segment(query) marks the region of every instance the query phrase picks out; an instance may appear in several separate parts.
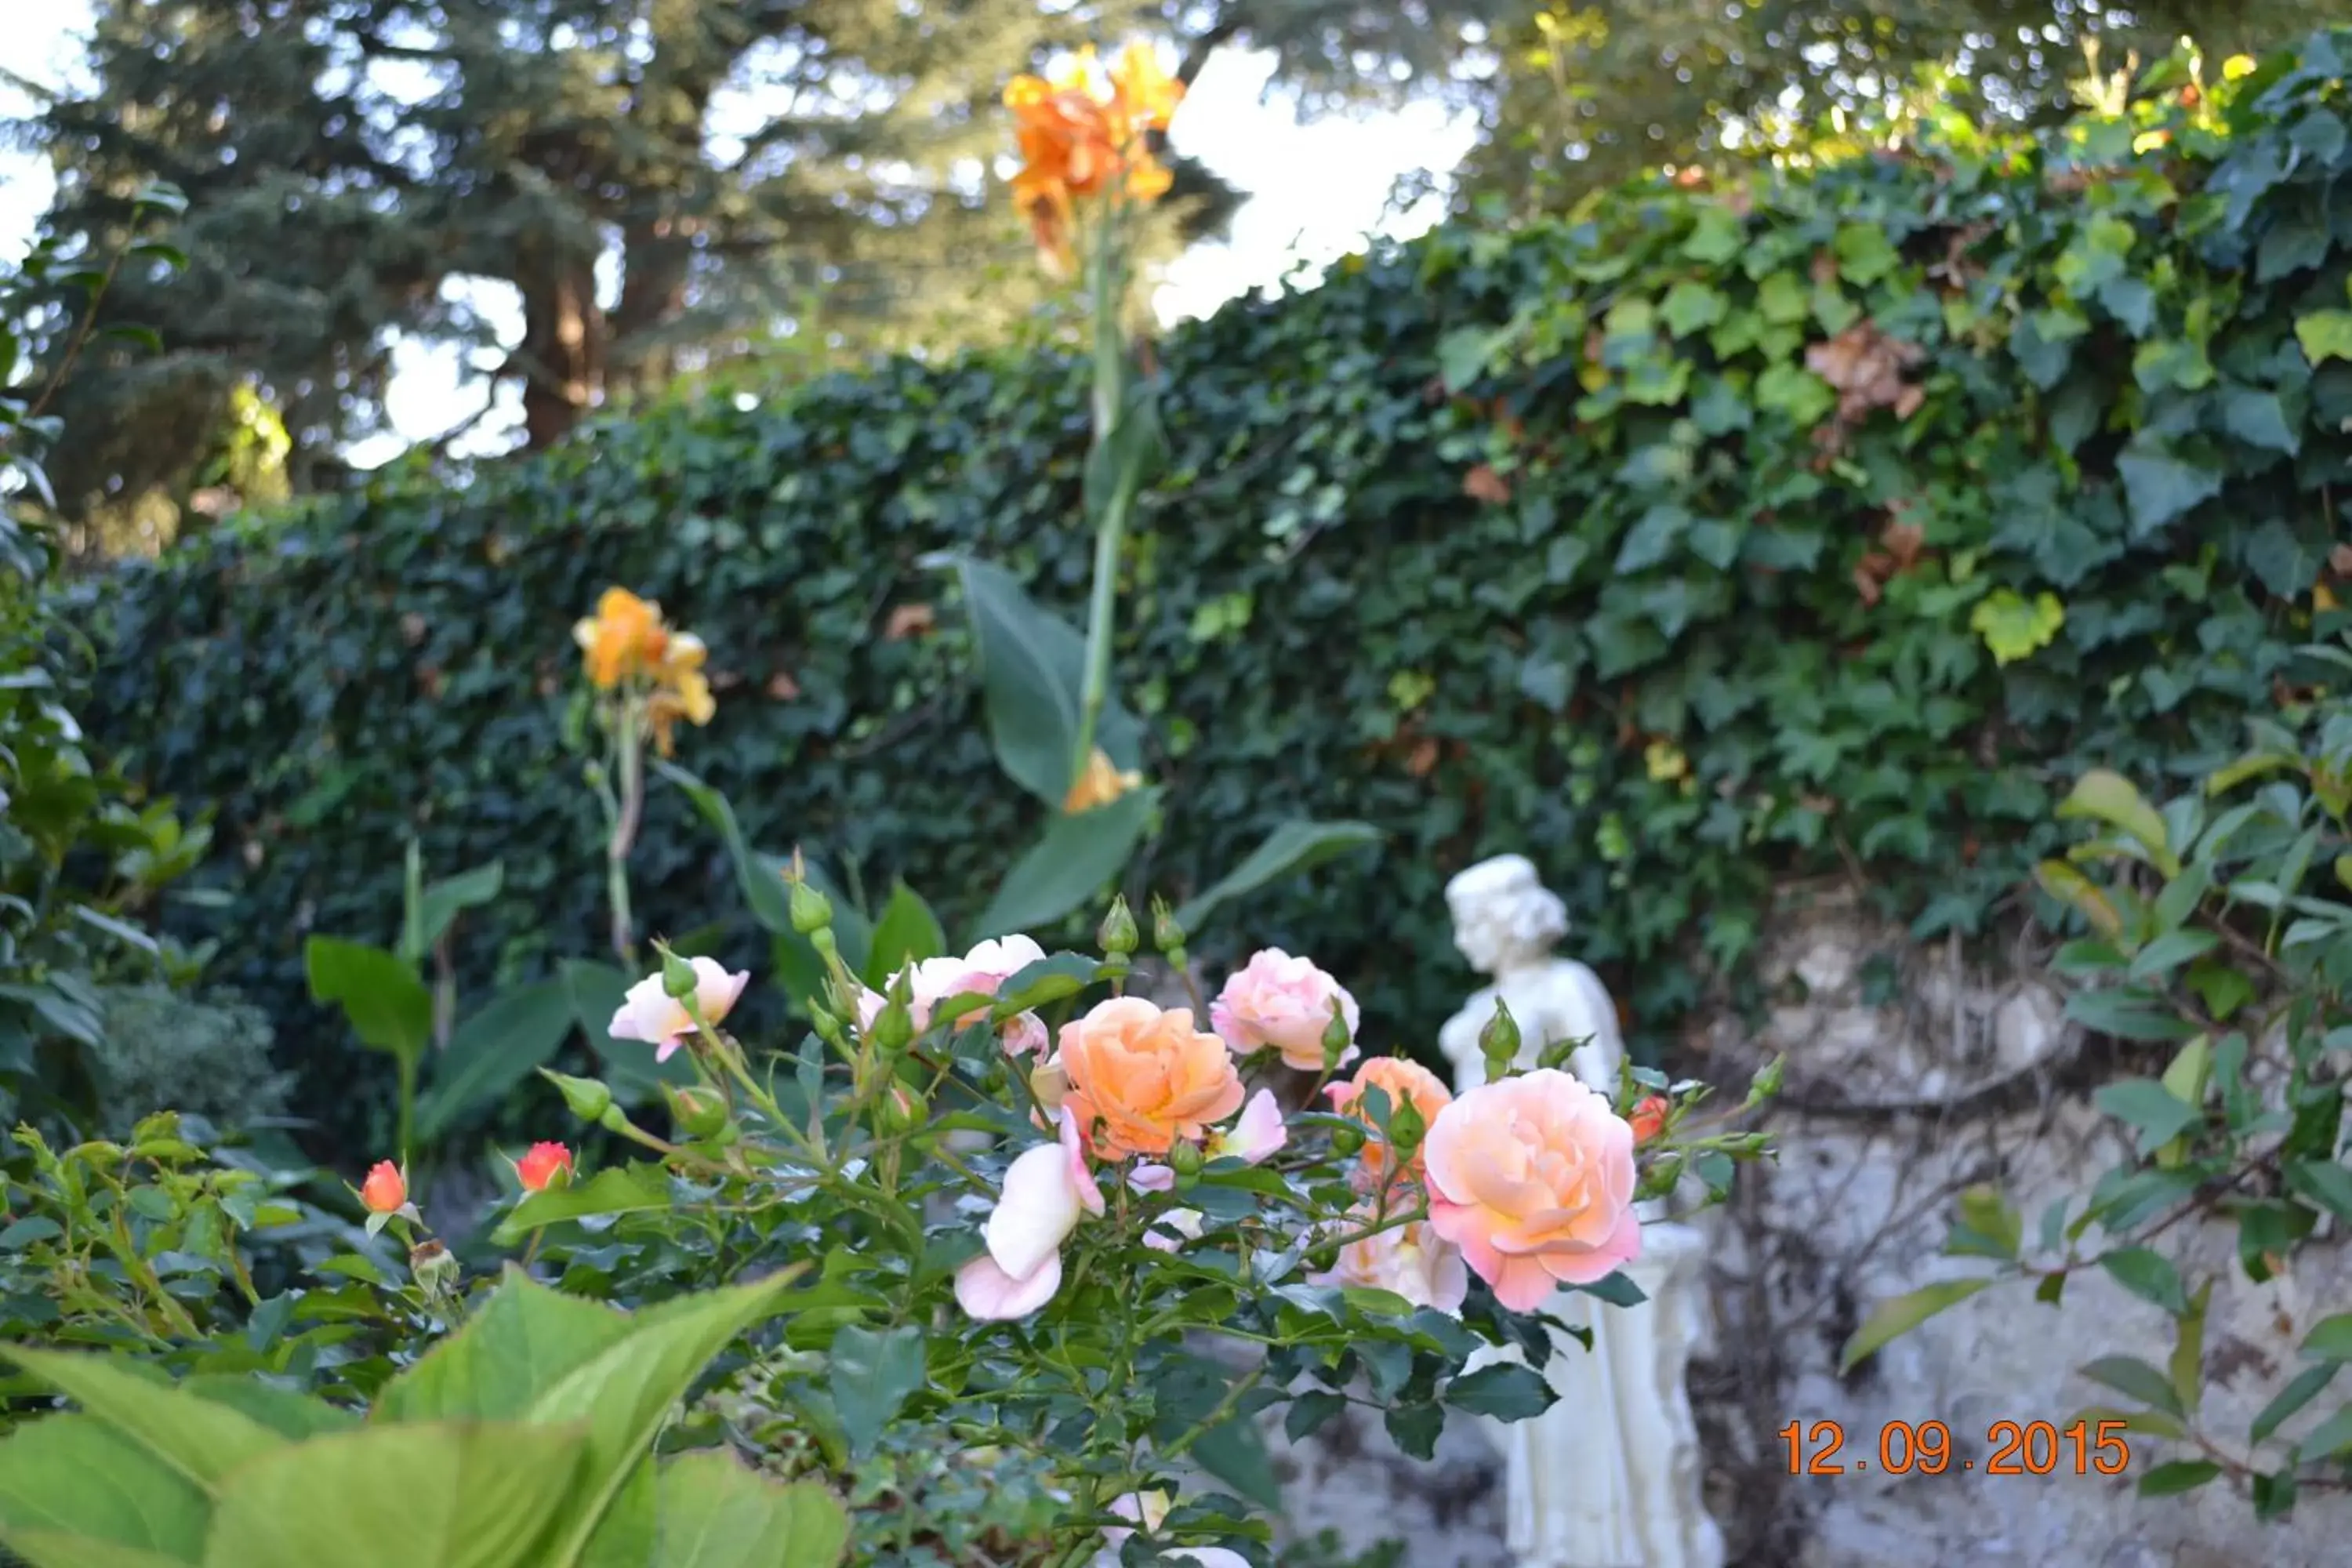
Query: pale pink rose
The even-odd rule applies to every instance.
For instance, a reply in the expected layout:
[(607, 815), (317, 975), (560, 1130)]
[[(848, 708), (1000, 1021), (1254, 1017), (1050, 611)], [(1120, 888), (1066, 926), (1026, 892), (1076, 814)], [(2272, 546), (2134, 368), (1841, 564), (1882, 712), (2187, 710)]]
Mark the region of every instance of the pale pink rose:
[(1432, 1123), (1423, 1146), (1431, 1227), (1460, 1248), (1471, 1270), (1488, 1282), (1504, 1306), (1522, 1312), (1538, 1308), (1559, 1284), (1594, 1284), (1640, 1256), (1641, 1234), (1634, 1209), (1633, 1131), (1603, 1097), (1568, 1072), (1542, 1069), (1475, 1088), (1447, 1104)]
[[(1323, 1035), (1332, 1020), (1335, 1001), (1352, 1041), (1360, 1026), (1357, 1001), (1336, 980), (1307, 959), (1271, 948), (1257, 952), (1243, 968), (1231, 974), (1211, 1007), (1211, 1025), (1236, 1053), (1245, 1054), (1268, 1045), (1279, 1050), (1286, 1064), (1302, 1071), (1320, 1071), (1324, 1066)], [(1341, 1065), (1355, 1058), (1358, 1049), (1350, 1043), (1340, 1059)]]
[[(1129, 1493), (1108, 1505), (1111, 1512), (1156, 1532), (1173, 1506), (1166, 1492), (1156, 1490), (1143, 1494)], [(1248, 1559), (1228, 1549), (1209, 1547), (1176, 1547), (1160, 1552), (1158, 1559), (1164, 1563), (1191, 1563), (1201, 1568), (1249, 1568)], [(1107, 1546), (1093, 1561), (1091, 1568), (1118, 1568), (1123, 1545), (1134, 1532), (1131, 1527), (1108, 1527), (1102, 1531)]]
[(1088, 1167), (1074, 1118), (1063, 1112), (1056, 1143), (1030, 1149), (1016, 1158), (1007, 1169), (999, 1200), (982, 1227), (986, 1249), (958, 1270), (955, 1288), (960, 1305), (974, 1319), (995, 1321), (1023, 1317), (1043, 1307), (1057, 1289), (1061, 1276), (1059, 1250), (1085, 1213), (1102, 1215), (1106, 1200)]
[[(667, 994), (662, 974), (657, 973), (630, 987), (607, 1028), (613, 1038), (636, 1040), (656, 1045), (656, 1061), (667, 1060), (688, 1036), (696, 1032), (696, 1020), (681, 1002)], [(748, 972), (729, 972), (714, 959), (697, 956), (688, 962), (696, 978), (695, 1000), (702, 1019), (715, 1029), (738, 1000), (750, 977)]]
[(1207, 1159), (1237, 1158), (1251, 1165), (1259, 1164), (1286, 1146), (1287, 1133), (1280, 1108), (1272, 1092), (1262, 1089), (1250, 1100), (1231, 1130), (1213, 1135), (1204, 1145), (1203, 1153)]
[[(920, 960), (900, 971), (909, 983), (909, 1016), (916, 1035), (929, 1028), (933, 1012), (940, 1003), (963, 994), (995, 995), (1006, 980), (1046, 955), (1034, 940), (1019, 934), (981, 942), (969, 953)], [(1024, 1013), (1006, 1026), (1003, 1037), (1006, 1051), (1019, 1056), (1049, 1042), (1045, 1027), (1034, 1013)], [(858, 1000), (860, 1029), (870, 1028), (887, 1004), (885, 994), (862, 987)]]
[[(1380, 1289), (1394, 1293), (1416, 1307), (1428, 1307), (1457, 1316), (1466, 1295), (1468, 1276), (1461, 1251), (1442, 1239), (1426, 1223), (1416, 1222), (1386, 1229), (1342, 1246), (1333, 1268), (1309, 1279), (1316, 1285)], [(1361, 1215), (1346, 1222), (1354, 1229)]]
[[(1203, 1159), (1237, 1158), (1251, 1165), (1261, 1163), (1286, 1145), (1287, 1134), (1280, 1109), (1271, 1091), (1261, 1089), (1247, 1104), (1232, 1129), (1212, 1134), (1202, 1144)], [(1129, 1177), (1129, 1184), (1139, 1191), (1162, 1192), (1171, 1189), (1175, 1176), (1171, 1167), (1157, 1163), (1139, 1163)]]
[(1146, 1246), (1163, 1252), (1177, 1252), (1185, 1242), (1199, 1239), (1203, 1228), (1206, 1216), (1200, 1211), (1188, 1208), (1176, 1208), (1160, 1215), (1146, 1232), (1142, 1239)]

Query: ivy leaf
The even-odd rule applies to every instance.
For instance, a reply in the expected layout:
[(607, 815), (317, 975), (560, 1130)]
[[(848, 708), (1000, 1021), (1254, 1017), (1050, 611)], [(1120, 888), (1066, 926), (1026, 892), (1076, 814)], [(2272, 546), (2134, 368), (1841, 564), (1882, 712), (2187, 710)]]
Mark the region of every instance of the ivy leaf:
[(2290, 455), (2299, 451), (2301, 438), (2287, 419), (2279, 394), (2263, 389), (2239, 386), (2231, 388), (2223, 394), (2220, 404), (2223, 426), (2234, 437), (2249, 445)]
[(2297, 319), (2294, 329), (2295, 335), (2306, 359), (2315, 368), (2331, 359), (2352, 360), (2352, 310), (2332, 309), (2313, 312)]
[(1757, 378), (1752, 397), (1758, 409), (1780, 415), (1800, 428), (1811, 428), (1835, 406), (1836, 395), (1822, 378), (1798, 365), (1784, 362), (1772, 364)]
[(1720, 291), (1698, 280), (1686, 279), (1675, 283), (1659, 309), (1672, 336), (1678, 339), (1713, 325), (1723, 319), (1728, 308), (1728, 300)]
[(2124, 480), (2134, 539), (2146, 539), (2220, 491), (2223, 476), (2216, 469), (2192, 465), (2168, 452), (2150, 448), (2127, 452), (2117, 460), (2117, 469)]
[(2024, 658), (2053, 641), (2065, 618), (2064, 606), (2053, 593), (2042, 592), (2030, 604), (2013, 591), (2005, 587), (1998, 589), (1978, 603), (1969, 622), (2001, 667)]

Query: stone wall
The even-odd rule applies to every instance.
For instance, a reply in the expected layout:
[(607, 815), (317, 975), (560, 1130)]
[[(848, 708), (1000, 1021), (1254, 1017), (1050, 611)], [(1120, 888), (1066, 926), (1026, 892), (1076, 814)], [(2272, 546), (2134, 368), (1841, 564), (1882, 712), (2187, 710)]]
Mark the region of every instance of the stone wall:
[[(2090, 1092), (2112, 1075), (2161, 1072), (2164, 1047), (2150, 1058), (2066, 1026), (2032, 932), (1987, 969), (1965, 963), (1956, 944), (1924, 951), (1834, 892), (1792, 891), (1762, 967), (1776, 1004), (1757, 1032), (1726, 1018), (1694, 1031), (1685, 1067), (1707, 1080), (1737, 1086), (1776, 1051), (1789, 1055), (1785, 1091), (1767, 1124), (1782, 1150), (1778, 1163), (1745, 1171), (1734, 1204), (1703, 1220), (1715, 1237), (1710, 1293), (1716, 1345), (1691, 1377), (1709, 1465), (1709, 1500), (1739, 1563), (1807, 1568), (1874, 1568), (1889, 1563), (2027, 1568), (2217, 1568), (2259, 1562), (2274, 1568), (2347, 1563), (2352, 1500), (2308, 1496), (2287, 1524), (2256, 1528), (2247, 1500), (2219, 1482), (2182, 1497), (2137, 1498), (2137, 1476), (2178, 1453), (2137, 1433), (2125, 1476), (2074, 1475), (2072, 1455), (2049, 1477), (1983, 1475), (1992, 1423), (2045, 1420), (2063, 1427), (2086, 1406), (2127, 1403), (2075, 1374), (2082, 1363), (2118, 1351), (2163, 1365), (2172, 1345), (2171, 1321), (2095, 1270), (2070, 1278), (2061, 1305), (2036, 1303), (2028, 1286), (1999, 1286), (1941, 1314), (1840, 1379), (1840, 1347), (1874, 1302), (1984, 1264), (1938, 1257), (1957, 1194), (1976, 1183), (1996, 1183), (2024, 1214), (2030, 1239), (2051, 1200), (2081, 1194), (2129, 1151), (2117, 1125), (2091, 1108)], [(2237, 1436), (2297, 1369), (2294, 1344), (2316, 1318), (2352, 1302), (2352, 1268), (2340, 1244), (2312, 1247), (2295, 1277), (2256, 1286), (2235, 1265), (2235, 1226), (2189, 1224), (2165, 1238), (2183, 1270), (2225, 1269), (2208, 1314), (2206, 1427), (2221, 1438)], [(1883, 1423), (1934, 1420), (1951, 1429), (1955, 1463), (1939, 1477), (1885, 1475), (1876, 1448)], [(1783, 1430), (1790, 1421), (1840, 1423), (1847, 1474), (1791, 1477)], [(2298, 1432), (2335, 1407), (2324, 1397), (2287, 1429)]]

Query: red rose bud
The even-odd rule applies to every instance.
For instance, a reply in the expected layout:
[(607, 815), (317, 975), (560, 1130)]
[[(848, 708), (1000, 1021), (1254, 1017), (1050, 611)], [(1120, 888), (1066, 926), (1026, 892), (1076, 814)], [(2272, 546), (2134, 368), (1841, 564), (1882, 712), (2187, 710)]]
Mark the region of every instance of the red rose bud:
[(364, 1207), (372, 1214), (389, 1215), (397, 1212), (407, 1204), (407, 1192), (404, 1172), (391, 1161), (383, 1161), (376, 1163), (370, 1171), (360, 1190), (360, 1198)]
[(1653, 1095), (1645, 1098), (1636, 1105), (1629, 1119), (1637, 1144), (1645, 1144), (1654, 1141), (1663, 1132), (1671, 1107), (1665, 1097)]
[(573, 1156), (565, 1145), (551, 1141), (533, 1143), (527, 1154), (514, 1163), (518, 1179), (526, 1192), (534, 1193), (568, 1187), (574, 1173)]

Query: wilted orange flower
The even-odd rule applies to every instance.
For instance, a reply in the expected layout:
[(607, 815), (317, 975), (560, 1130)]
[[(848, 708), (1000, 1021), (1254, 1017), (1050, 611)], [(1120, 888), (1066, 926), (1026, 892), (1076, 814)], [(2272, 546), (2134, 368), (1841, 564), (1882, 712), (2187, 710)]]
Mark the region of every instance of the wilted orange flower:
[(1066, 815), (1076, 815), (1111, 804), (1141, 784), (1140, 773), (1119, 771), (1106, 752), (1097, 747), (1092, 753), (1087, 766), (1066, 794), (1063, 807)]
[(1056, 274), (1066, 272), (1072, 260), (1070, 234), (1076, 202), (1116, 190), (1133, 202), (1148, 203), (1167, 193), (1173, 174), (1152, 155), (1147, 134), (1165, 130), (1182, 95), (1183, 86), (1165, 72), (1150, 45), (1132, 43), (1106, 71), (1099, 67), (1091, 49), (1081, 51), (1071, 65), (1050, 80), (1028, 74), (1014, 78), (1005, 89), (1003, 101), (1013, 116), (1024, 167), (1013, 181), (1015, 204), (1029, 219), (1042, 261)]
[(715, 700), (702, 668), (708, 651), (700, 638), (689, 633), (671, 637), (655, 671), (658, 685), (647, 702), (647, 721), (657, 747), (664, 757), (673, 755), (673, 734), (675, 723), (681, 717), (699, 728), (708, 724), (715, 712)]
[(661, 622), (658, 605), (642, 599), (625, 588), (612, 587), (600, 597), (594, 616), (577, 622), (573, 629), (574, 640), (583, 649), (585, 670), (590, 681), (601, 689), (611, 689), (631, 676), (649, 670), (663, 658), (668, 638)]

